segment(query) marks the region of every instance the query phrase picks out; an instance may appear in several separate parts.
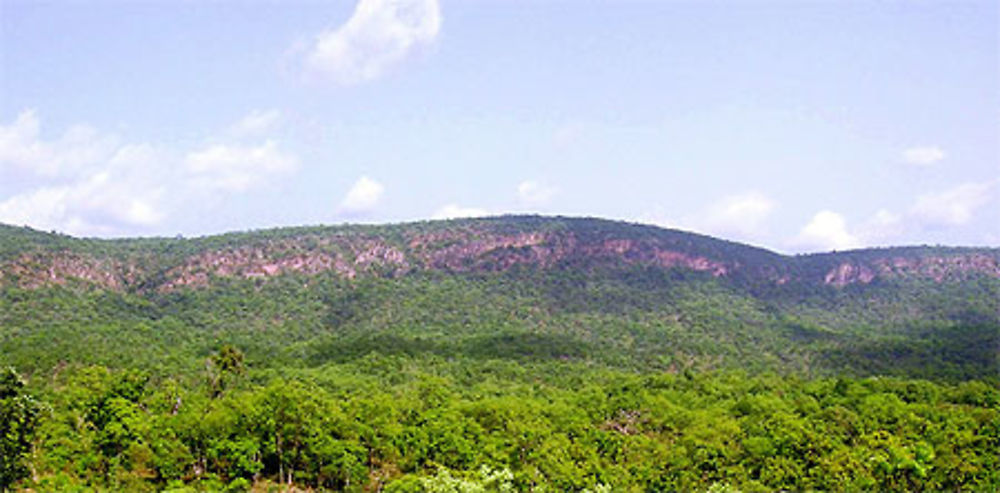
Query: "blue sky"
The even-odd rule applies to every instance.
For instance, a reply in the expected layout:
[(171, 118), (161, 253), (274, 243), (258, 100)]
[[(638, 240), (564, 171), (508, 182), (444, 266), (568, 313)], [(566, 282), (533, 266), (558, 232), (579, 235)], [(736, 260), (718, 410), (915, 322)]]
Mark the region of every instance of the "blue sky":
[(608, 217), (692, 230), (790, 253), (900, 244), (1000, 245), (1000, 5), (993, 1), (787, 2), (740, 0), (702, 2), (365, 0), (358, 1), (93, 1), (47, 2), (0, 0), (0, 221), (87, 236), (196, 235), (285, 225), (388, 222), (520, 212)]

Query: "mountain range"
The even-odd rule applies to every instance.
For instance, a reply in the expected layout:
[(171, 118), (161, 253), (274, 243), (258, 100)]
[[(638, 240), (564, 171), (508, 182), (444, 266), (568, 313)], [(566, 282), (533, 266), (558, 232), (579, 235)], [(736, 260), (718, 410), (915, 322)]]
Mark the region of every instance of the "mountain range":
[(793, 256), (697, 234), (637, 224), (589, 218), (506, 216), (368, 226), (355, 225), (285, 228), (193, 238), (87, 239), (0, 225), (0, 352), (6, 360), (27, 371), (47, 370), (70, 361), (115, 365), (150, 360), (166, 370), (223, 342), (236, 344), (261, 365), (316, 365), (376, 352), (526, 359), (569, 359), (619, 367), (679, 369), (729, 367), (813, 373), (883, 374), (962, 378), (997, 375), (1000, 350), (1000, 249), (927, 246), (883, 248)]

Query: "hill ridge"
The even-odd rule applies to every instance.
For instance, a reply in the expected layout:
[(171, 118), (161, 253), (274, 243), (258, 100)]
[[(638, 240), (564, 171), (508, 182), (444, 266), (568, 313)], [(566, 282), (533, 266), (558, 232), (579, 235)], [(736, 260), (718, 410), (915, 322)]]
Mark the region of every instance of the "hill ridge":
[(1000, 278), (1000, 249), (914, 246), (864, 249), (793, 256), (711, 236), (648, 225), (593, 218), (550, 216), (493, 216), (495, 217), (413, 222), (383, 225), (304, 226), (229, 233), (193, 238), (138, 238), (104, 239), (80, 238), (9, 226), (0, 227), (0, 282), (29, 287), (78, 281), (110, 289), (152, 289), (167, 291), (183, 287), (202, 287), (218, 277), (267, 278), (283, 274), (332, 274), (349, 279), (369, 275), (395, 277), (415, 271), (429, 270), (453, 273), (505, 271), (514, 268), (583, 268), (641, 266), (663, 269), (680, 269), (757, 284), (817, 283), (841, 287), (852, 284), (868, 284), (876, 280), (915, 276), (939, 282), (976, 275)]

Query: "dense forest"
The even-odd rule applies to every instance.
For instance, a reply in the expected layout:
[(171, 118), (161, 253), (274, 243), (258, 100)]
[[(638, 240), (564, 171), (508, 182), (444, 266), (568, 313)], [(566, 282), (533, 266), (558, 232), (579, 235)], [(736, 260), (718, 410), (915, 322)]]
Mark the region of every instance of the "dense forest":
[(934, 247), (889, 248), (792, 257), (695, 234), (597, 219), (504, 217), (395, 225), (291, 228), (199, 238), (92, 240), (0, 225), (0, 488), (45, 491), (456, 491), (551, 491), (998, 490), (1000, 481), (1000, 250)]

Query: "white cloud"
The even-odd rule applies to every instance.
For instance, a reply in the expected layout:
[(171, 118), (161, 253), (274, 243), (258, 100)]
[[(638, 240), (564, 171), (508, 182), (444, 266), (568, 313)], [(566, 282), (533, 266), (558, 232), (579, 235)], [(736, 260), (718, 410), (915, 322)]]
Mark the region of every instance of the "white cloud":
[(0, 200), (0, 222), (29, 225), (37, 228), (57, 230), (80, 235), (109, 235), (147, 231), (187, 204), (196, 203), (220, 190), (242, 191), (262, 183), (268, 178), (295, 169), (296, 157), (277, 150), (277, 144), (269, 140), (258, 146), (215, 145), (187, 153), (147, 144), (122, 144), (117, 137), (82, 125), (71, 127), (59, 139), (48, 141), (41, 139), (41, 122), (32, 110), (21, 112), (12, 124), (0, 126), (0, 169), (6, 177), (21, 172), (31, 179), (22, 182), (28, 185)]
[[(70, 223), (68, 215), (70, 197), (73, 193), (69, 186), (40, 188), (26, 193), (17, 195), (0, 202), (0, 222), (19, 225), (24, 224), (41, 229), (54, 229), (65, 230)], [(79, 231), (70, 231), (77, 234)]]
[(925, 147), (912, 147), (904, 150), (902, 154), (904, 161), (910, 164), (921, 166), (927, 166), (938, 162), (946, 157), (945, 151), (938, 147), (934, 146), (927, 146)]
[(298, 166), (295, 156), (281, 152), (274, 141), (269, 140), (258, 147), (216, 144), (188, 154), (185, 159), (186, 169), (192, 174), (192, 182), (201, 188), (222, 190), (241, 191), (263, 184), (271, 175), (293, 171)]
[(161, 207), (163, 192), (160, 178), (155, 171), (161, 167), (157, 153), (148, 145), (120, 145), (116, 136), (101, 133), (85, 124), (70, 127), (58, 140), (44, 140), (41, 135), (41, 125), (35, 111), (25, 110), (11, 124), (0, 126), (0, 170), (12, 174), (19, 172), (30, 178), (27, 188), (0, 201), (0, 221), (15, 224), (27, 224), (38, 228), (59, 230), (77, 234), (106, 234), (122, 227), (154, 225), (164, 217)]
[(731, 240), (759, 242), (766, 236), (768, 223), (778, 204), (775, 200), (759, 192), (752, 191), (724, 197), (704, 210), (678, 218), (670, 215), (660, 206), (637, 217), (638, 222), (654, 224), (662, 227), (699, 232)]
[(432, 43), (439, 33), (442, 21), (438, 0), (360, 0), (349, 20), (337, 29), (321, 33), (305, 55), (305, 68), (307, 72), (343, 85), (351, 85), (375, 79), (400, 62), (416, 49)]
[(866, 246), (881, 244), (889, 244), (894, 240), (902, 236), (906, 229), (906, 220), (900, 215), (892, 212), (886, 209), (880, 209), (858, 228), (856, 235)]
[(357, 214), (367, 212), (373, 209), (378, 203), (384, 191), (383, 185), (367, 176), (363, 176), (356, 181), (343, 199), (340, 205), (341, 211), (350, 214)]
[(857, 248), (861, 246), (860, 240), (848, 231), (846, 220), (840, 214), (827, 210), (816, 213), (807, 225), (803, 227), (797, 236), (792, 242), (794, 246), (809, 250), (843, 250)]
[(702, 218), (697, 218), (694, 222), (701, 225), (703, 229), (712, 233), (738, 236), (744, 238), (751, 237), (761, 234), (766, 221), (771, 215), (777, 205), (774, 200), (758, 192), (749, 192), (743, 194), (728, 196), (709, 208)]
[(229, 128), (229, 134), (236, 138), (244, 138), (259, 137), (272, 131), (280, 121), (281, 115), (279, 111), (275, 110), (254, 110)]
[(73, 234), (110, 234), (123, 227), (135, 226), (144, 227), (155, 225), (164, 218), (163, 203), (165, 188), (150, 177), (143, 177), (129, 170), (147, 162), (154, 155), (150, 149), (138, 146), (121, 149), (108, 163), (106, 168), (66, 184), (43, 186), (13, 196), (0, 203), (0, 221), (13, 224), (28, 224), (36, 228), (60, 230)]
[(11, 124), (0, 126), (0, 170), (12, 173), (16, 170), (35, 176), (50, 177), (63, 176), (80, 172), (82, 168), (99, 162), (112, 154), (117, 144), (117, 139), (113, 136), (100, 134), (88, 126), (78, 125), (67, 130), (60, 139), (49, 141), (42, 140), (40, 133), (40, 123), (34, 110), (24, 110)]
[(517, 190), (518, 198), (522, 205), (530, 207), (536, 207), (545, 205), (549, 203), (553, 197), (558, 191), (555, 187), (550, 186), (544, 183), (529, 180), (523, 182), (518, 185)]
[(970, 221), (977, 210), (987, 204), (991, 199), (992, 190), (995, 185), (994, 181), (984, 183), (965, 183), (941, 192), (924, 194), (918, 197), (910, 212), (924, 225), (934, 227), (962, 225)]
[(448, 219), (472, 217), (480, 217), (489, 215), (489, 212), (484, 209), (477, 208), (461, 207), (455, 204), (447, 204), (436, 211), (432, 216), (433, 219)]

